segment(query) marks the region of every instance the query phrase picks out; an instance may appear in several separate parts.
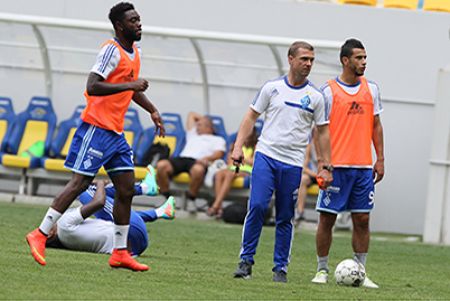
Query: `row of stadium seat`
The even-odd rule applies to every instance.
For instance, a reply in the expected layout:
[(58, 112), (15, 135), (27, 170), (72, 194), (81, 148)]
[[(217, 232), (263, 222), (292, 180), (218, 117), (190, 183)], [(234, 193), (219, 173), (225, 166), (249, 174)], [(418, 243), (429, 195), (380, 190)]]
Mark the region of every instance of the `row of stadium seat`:
[[(450, 12), (450, 0), (383, 0), (383, 6), (387, 8), (391, 8), (410, 9), (414, 10), (419, 8), (423, 8), (423, 10), (430, 11), (446, 12)], [(337, 1), (343, 4), (353, 4), (360, 5), (377, 6), (379, 0), (339, 0)]]
[[(64, 159), (68, 152), (75, 130), (81, 121), (80, 115), (85, 106), (76, 107), (71, 117), (63, 121), (57, 126), (57, 118), (50, 99), (45, 97), (33, 97), (25, 111), (15, 115), (11, 99), (4, 97), (0, 97), (0, 139), (1, 145), (0, 160), (2, 169), (0, 173), (7, 174), (13, 173), (21, 176), (21, 187), (19, 187), (19, 193), (35, 194), (39, 180), (47, 181), (53, 179), (66, 180), (70, 178), (70, 172), (63, 167)], [(185, 131), (181, 116), (175, 113), (161, 113), (166, 129), (166, 137), (155, 137), (154, 126), (144, 130), (139, 119), (138, 112), (131, 107), (126, 114), (124, 125), (124, 135), (134, 150), (136, 163), (135, 172), (136, 179), (143, 179), (146, 173), (146, 169), (143, 165), (145, 153), (153, 143), (161, 143), (169, 146), (171, 156), (178, 156), (185, 145)], [(213, 122), (216, 134), (221, 136), (226, 140), (228, 145), (236, 139), (236, 133), (228, 136), (222, 116), (209, 115)], [(182, 192), (186, 190), (189, 182), (189, 176), (186, 172), (175, 177), (171, 189)], [(233, 183), (232, 188), (241, 188), (237, 196), (247, 196), (246, 190), (249, 186), (249, 178), (238, 178)], [(44, 145), (43, 156), (21, 156), (35, 144), (41, 141)], [(258, 120), (256, 127), (259, 134), (263, 125), (262, 120)], [(211, 197), (213, 192), (205, 188), (203, 192)], [(99, 172), (99, 176), (107, 176), (103, 167)]]

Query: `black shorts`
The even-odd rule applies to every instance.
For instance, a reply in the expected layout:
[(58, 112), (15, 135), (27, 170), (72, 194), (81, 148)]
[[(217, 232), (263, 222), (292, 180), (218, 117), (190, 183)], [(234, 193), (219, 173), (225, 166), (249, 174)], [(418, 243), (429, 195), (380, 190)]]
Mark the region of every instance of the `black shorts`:
[[(189, 172), (192, 167), (196, 162), (196, 159), (187, 157), (177, 157), (173, 158), (169, 158), (169, 160), (173, 168), (174, 172), (173, 171), (173, 176), (177, 175), (183, 172)], [(207, 169), (205, 167), (205, 174)]]

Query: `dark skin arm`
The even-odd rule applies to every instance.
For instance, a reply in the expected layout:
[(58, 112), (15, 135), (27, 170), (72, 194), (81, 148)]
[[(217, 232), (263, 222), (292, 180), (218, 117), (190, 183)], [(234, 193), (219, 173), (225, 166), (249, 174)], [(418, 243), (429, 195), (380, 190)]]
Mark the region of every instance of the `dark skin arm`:
[(383, 179), (385, 171), (384, 170), (384, 148), (383, 129), (379, 115), (375, 115), (374, 118), (374, 127), (372, 139), (377, 157), (376, 161), (373, 168), (374, 178), (375, 184), (379, 182)]
[(148, 81), (140, 78), (135, 81), (128, 82), (122, 83), (111, 83), (105, 82), (103, 78), (99, 75), (95, 73), (91, 72), (88, 77), (87, 86), (87, 94), (95, 96), (100, 96), (109, 95), (131, 90), (134, 91), (133, 100), (136, 103), (149, 113), (155, 125), (155, 131), (159, 133), (160, 136), (165, 136), (165, 130), (160, 114), (156, 108), (145, 95), (143, 92), (148, 88)]
[(165, 129), (160, 115), (157, 109), (156, 108), (143, 92), (138, 91), (134, 93), (133, 97), (133, 101), (149, 113), (155, 125), (155, 133), (159, 133), (159, 136), (165, 137)]
[(144, 79), (140, 78), (135, 81), (128, 82), (122, 83), (109, 83), (104, 81), (103, 77), (95, 73), (91, 72), (88, 77), (86, 88), (88, 94), (94, 96), (102, 96), (114, 94), (130, 90), (137, 92), (141, 92), (145, 91), (148, 87), (148, 81)]
[(82, 206), (80, 210), (81, 216), (82, 214), (83, 219), (86, 219), (97, 211), (101, 209), (105, 204), (106, 199), (105, 188), (105, 182), (103, 181), (99, 181), (96, 183), (97, 189), (93, 197), (92, 201), (87, 204)]

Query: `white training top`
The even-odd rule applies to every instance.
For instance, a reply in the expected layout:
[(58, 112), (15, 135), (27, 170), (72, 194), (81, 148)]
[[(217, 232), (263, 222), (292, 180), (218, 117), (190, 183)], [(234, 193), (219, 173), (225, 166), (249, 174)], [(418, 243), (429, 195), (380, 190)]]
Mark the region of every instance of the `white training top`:
[[(101, 76), (105, 79), (116, 69), (120, 60), (120, 52), (114, 44), (105, 44), (101, 49), (97, 56), (96, 61), (94, 65), (91, 70), (91, 72), (95, 73)], [(131, 60), (134, 60), (135, 55), (134, 51), (130, 52), (126, 50), (125, 51)], [(141, 56), (141, 49), (140, 45), (136, 43), (137, 48), (140, 56)], [(117, 43), (119, 43), (118, 40), (112, 39)]]
[(67, 249), (98, 253), (104, 253), (111, 254), (113, 249), (113, 244), (114, 226), (113, 222), (91, 218), (83, 219), (80, 210), (82, 207), (68, 209), (57, 222), (57, 233), (60, 241)]
[(256, 147), (256, 150), (272, 158), (291, 165), (302, 167), (309, 135), (310, 135), (313, 122), (317, 125), (323, 125), (328, 123), (324, 99), (322, 93), (308, 81), (301, 86), (296, 87), (289, 84), (286, 75), (277, 79), (265, 83), (249, 107), (260, 114), (265, 113), (264, 125)]
[[(367, 80), (368, 86), (373, 99), (374, 105), (374, 115), (380, 114), (383, 110), (379, 89), (378, 85), (375, 82)], [(320, 88), (325, 96), (326, 106), (329, 107), (328, 114), (331, 113), (332, 103), (332, 92), (328, 82)], [(336, 81), (347, 93), (351, 95), (355, 95), (359, 91), (360, 87), (360, 82), (354, 85), (348, 85), (339, 80), (337, 76)], [(326, 117), (329, 118), (329, 116)]]
[(215, 151), (221, 151), (226, 152), (226, 143), (224, 139), (220, 136), (206, 134), (198, 135), (196, 127), (194, 127), (188, 131), (186, 135), (186, 144), (181, 153), (180, 152), (180, 157), (188, 157), (196, 159), (200, 159), (204, 157), (212, 155)]

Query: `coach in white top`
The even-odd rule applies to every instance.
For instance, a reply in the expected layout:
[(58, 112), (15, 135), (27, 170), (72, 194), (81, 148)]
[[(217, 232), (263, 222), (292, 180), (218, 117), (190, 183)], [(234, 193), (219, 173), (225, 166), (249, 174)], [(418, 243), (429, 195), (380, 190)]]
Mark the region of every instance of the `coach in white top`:
[(248, 210), (244, 225), (239, 265), (234, 275), (238, 278), (251, 278), (251, 271), (258, 242), (262, 228), (265, 214), (274, 191), (276, 198), (275, 204), (276, 212), (276, 233), (274, 255), (273, 280), (277, 282), (287, 282), (287, 268), (290, 258), (293, 233), (294, 229), (292, 223), (294, 215), (298, 189), (300, 184), (304, 155), (313, 123), (318, 127), (318, 142), (323, 158), (319, 164), (319, 176), (323, 178), (325, 187), (332, 181), (330, 161), (330, 148), (328, 124), (325, 102), (322, 93), (311, 84), (307, 78), (310, 72), (314, 59), (314, 48), (308, 43), (299, 41), (292, 44), (288, 52), (288, 59), (290, 67), (288, 75), (279, 78), (268, 82), (263, 86), (252, 103), (240, 126), (232, 156), (237, 166), (243, 159), (242, 145), (261, 113), (265, 113), (264, 126), (257, 144), (251, 182), (251, 189)]

